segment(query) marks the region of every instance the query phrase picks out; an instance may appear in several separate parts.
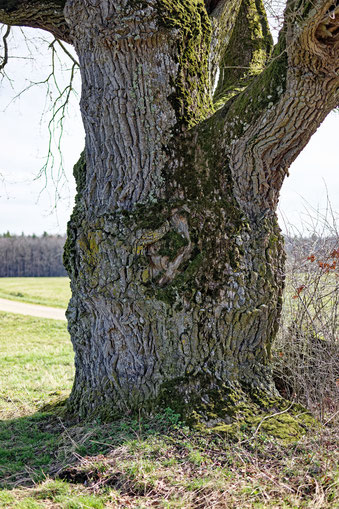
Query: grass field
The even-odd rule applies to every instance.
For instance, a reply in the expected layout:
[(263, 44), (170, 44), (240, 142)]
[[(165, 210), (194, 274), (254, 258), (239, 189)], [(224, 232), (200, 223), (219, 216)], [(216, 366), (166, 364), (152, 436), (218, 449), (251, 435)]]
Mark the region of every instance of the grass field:
[(60, 394), (70, 390), (73, 377), (73, 351), (66, 325), (63, 321), (43, 319), (7, 313), (0, 313), (0, 356), (1, 360), (0, 369), (0, 419), (19, 417), (35, 411), (39, 408), (54, 395)]
[(339, 469), (338, 430), (329, 426), (310, 431), (301, 439), (286, 445), (260, 432), (254, 435), (249, 429), (235, 442), (224, 436), (206, 434), (188, 429), (171, 410), (147, 419), (134, 419), (124, 416), (114, 423), (88, 422), (79, 423), (69, 419), (55, 402), (66, 397), (70, 391), (73, 374), (73, 354), (65, 323), (58, 321), (0, 313), (0, 416), (0, 508), (39, 509), (170, 508), (197, 509), (230, 508), (338, 508), (339, 492)]
[(0, 298), (2, 298), (24, 302), (62, 308), (66, 308), (71, 295), (69, 281), (68, 277), (57, 277), (53, 278), (0, 278)]

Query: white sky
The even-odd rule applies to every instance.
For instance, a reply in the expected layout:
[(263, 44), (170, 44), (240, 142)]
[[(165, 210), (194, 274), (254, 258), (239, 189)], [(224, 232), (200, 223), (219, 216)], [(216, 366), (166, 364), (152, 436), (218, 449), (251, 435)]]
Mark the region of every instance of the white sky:
[[(37, 81), (44, 80), (49, 72), (51, 59), (47, 43), (38, 40), (30, 53), (26, 51), (20, 29), (14, 29), (16, 49), (12, 50), (12, 55), (22, 56), (26, 59), (12, 59), (5, 69), (13, 84), (6, 80), (0, 85), (0, 111), (1, 115), (0, 130), (1, 149), (0, 154), (0, 233), (8, 230), (13, 233), (40, 234), (46, 231), (50, 233), (64, 233), (73, 204), (75, 187), (72, 175), (72, 168), (84, 146), (84, 136), (78, 106), (79, 97), (73, 97), (69, 111), (69, 117), (65, 125), (62, 144), (63, 164), (67, 181), (63, 178), (59, 181), (57, 192), (55, 182), (58, 178), (58, 160), (51, 175), (48, 171), (46, 188), (44, 178), (34, 180), (44, 162), (48, 147), (47, 122), (51, 115), (47, 112), (42, 116), (43, 111), (49, 108), (49, 103), (46, 99), (46, 86), (34, 87), (11, 103), (14, 96), (29, 84), (28, 80)], [(333, 210), (339, 211), (339, 176), (337, 151), (339, 119), (339, 113), (331, 113), (292, 166), (290, 170), (290, 177), (285, 181), (282, 191), (280, 203), (280, 216), (284, 216), (285, 220), (300, 229), (314, 228), (308, 212), (305, 215), (305, 206), (308, 210), (326, 211), (328, 196)], [(40, 34), (44, 39), (50, 36), (36, 30), (29, 29), (24, 32), (29, 36)], [(67, 78), (58, 72), (58, 80), (61, 87), (67, 86)], [(281, 218), (280, 223), (284, 230), (284, 222)]]
[[(53, 40), (49, 34), (32, 29), (24, 30), (28, 37), (39, 36), (49, 41), (38, 40), (27, 49), (21, 29), (13, 28), (12, 54), (25, 57), (11, 60), (6, 67), (6, 72), (11, 81), (4, 79), (0, 87), (0, 110), (1, 114), (0, 131), (1, 148), (0, 153), (0, 233), (8, 230), (13, 233), (40, 234), (46, 231), (50, 233), (65, 233), (66, 225), (73, 207), (75, 188), (72, 169), (84, 146), (84, 136), (78, 104), (79, 97), (72, 95), (62, 139), (62, 147), (64, 175), (58, 176), (60, 163), (57, 147), (59, 130), (57, 128), (52, 148), (55, 158), (53, 167), (49, 167), (46, 177), (36, 178), (45, 162), (49, 143), (48, 122), (51, 117), (50, 107), (57, 93), (56, 86), (50, 81), (50, 90), (46, 85), (34, 86), (13, 101), (17, 94), (28, 86), (32, 82), (44, 81), (51, 71), (51, 52), (47, 45)], [(60, 64), (56, 62), (58, 87), (62, 90), (69, 82), (69, 74), (68, 70), (71, 66), (71, 61), (66, 57), (63, 66), (67, 70), (63, 74)], [(75, 88), (80, 89), (79, 78)]]

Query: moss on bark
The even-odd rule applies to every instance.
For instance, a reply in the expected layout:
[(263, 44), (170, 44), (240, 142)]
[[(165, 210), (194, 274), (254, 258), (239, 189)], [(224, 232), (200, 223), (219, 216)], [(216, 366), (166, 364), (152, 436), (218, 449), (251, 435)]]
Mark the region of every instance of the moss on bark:
[(286, 85), (288, 65), (286, 49), (286, 38), (284, 32), (280, 32), (279, 40), (274, 49), (271, 58), (264, 71), (254, 78), (247, 87), (227, 103), (225, 107), (225, 113), (232, 127), (229, 134), (232, 139), (236, 139), (241, 137), (248, 126), (253, 124), (263, 113), (273, 107), (280, 100), (286, 89)]
[(231, 384), (219, 382), (205, 374), (192, 375), (164, 384), (159, 400), (161, 409), (166, 406), (179, 414), (184, 421), (201, 432), (211, 434), (224, 434), (229, 438), (237, 441), (263, 433), (273, 436), (286, 444), (300, 439), (308, 430), (320, 426), (317, 422), (305, 408), (298, 404), (293, 404), (272, 392), (252, 387), (246, 384), (236, 383)]
[(244, 0), (241, 5), (234, 30), (226, 51), (220, 63), (220, 77), (218, 85), (214, 95), (214, 100), (216, 108), (220, 107), (232, 97), (246, 88), (253, 78), (263, 70), (272, 51), (273, 42), (269, 28), (266, 13), (263, 5), (262, 0)]
[(178, 123), (177, 127), (191, 127), (208, 116), (212, 110), (212, 105), (210, 93), (209, 70), (208, 60), (211, 38), (211, 24), (203, 0), (160, 0), (157, 5), (160, 25), (172, 31), (175, 44), (175, 53), (178, 66), (177, 75), (173, 83), (174, 91), (169, 98), (176, 113)]

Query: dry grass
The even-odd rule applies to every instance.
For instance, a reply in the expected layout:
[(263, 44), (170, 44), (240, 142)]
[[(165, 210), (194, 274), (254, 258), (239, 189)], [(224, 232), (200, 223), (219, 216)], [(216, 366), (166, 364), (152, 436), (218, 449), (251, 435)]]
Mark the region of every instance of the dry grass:
[(140, 422), (124, 420), (112, 424), (100, 425), (74, 426), (64, 423), (62, 433), (59, 425), (55, 461), (50, 464), (44, 480), (36, 483), (32, 477), (33, 469), (26, 469), (25, 475), (10, 478), (6, 490), (0, 494), (0, 507), (53, 507), (63, 509), (92, 507), (97, 508), (152, 508), (190, 508), (194, 509), (213, 508), (336, 508), (339, 497), (339, 470), (338, 430), (331, 428), (323, 429), (315, 435), (306, 436), (299, 442), (286, 446), (262, 434), (244, 442), (232, 443), (220, 436), (205, 436), (186, 428), (179, 423), (175, 424), (175, 415), (168, 413), (150, 420)]

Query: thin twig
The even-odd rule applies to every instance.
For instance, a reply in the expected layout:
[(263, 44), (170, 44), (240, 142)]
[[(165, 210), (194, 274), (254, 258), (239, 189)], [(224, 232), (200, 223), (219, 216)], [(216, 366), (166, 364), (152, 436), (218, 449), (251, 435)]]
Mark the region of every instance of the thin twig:
[(339, 410), (335, 412), (324, 424), (325, 427), (335, 416), (339, 414)]
[(56, 39), (57, 43), (58, 43), (65, 53), (73, 62), (76, 66), (80, 67), (80, 65), (79, 63), (68, 50), (62, 42), (58, 39)]

